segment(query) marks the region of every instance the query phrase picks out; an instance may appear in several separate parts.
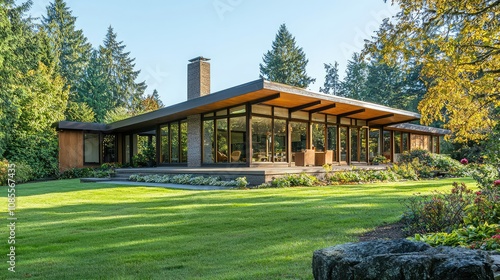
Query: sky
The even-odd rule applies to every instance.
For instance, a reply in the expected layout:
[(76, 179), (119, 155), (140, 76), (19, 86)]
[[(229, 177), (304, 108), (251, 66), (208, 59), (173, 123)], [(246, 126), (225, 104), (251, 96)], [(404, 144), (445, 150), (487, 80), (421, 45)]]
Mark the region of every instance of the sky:
[[(211, 58), (211, 91), (215, 92), (255, 80), (259, 78), (259, 65), (262, 61), (263, 54), (269, 50), (280, 25), (284, 23), (295, 38), (297, 46), (302, 47), (309, 62), (306, 69), (309, 76), (316, 78), (316, 82), (308, 87), (311, 91), (317, 91), (323, 86), (325, 73), (324, 63), (339, 62), (339, 76), (344, 77), (345, 67), (354, 52), (362, 50), (365, 39), (369, 39), (379, 27), (383, 19), (396, 14), (397, 8), (381, 0), (316, 0), (310, 1), (288, 0), (198, 0), (184, 1), (162, 0), (134, 1), (114, 0), (66, 0), (67, 5), (77, 18), (76, 25), (78, 29), (82, 29), (89, 42), (96, 48), (101, 45), (109, 26), (113, 27), (119, 41), (123, 41), (131, 57), (136, 59), (136, 70), (142, 70), (137, 81), (146, 81), (148, 95), (156, 88), (163, 103), (167, 106), (187, 100), (187, 68), (188, 60), (200, 56)], [(30, 14), (36, 18), (44, 14), (51, 0), (34, 0)]]

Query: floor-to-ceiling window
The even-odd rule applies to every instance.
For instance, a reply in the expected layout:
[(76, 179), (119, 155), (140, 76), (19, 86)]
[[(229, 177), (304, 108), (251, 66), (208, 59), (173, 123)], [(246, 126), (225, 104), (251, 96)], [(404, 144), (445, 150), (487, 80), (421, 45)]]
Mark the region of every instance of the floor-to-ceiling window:
[(350, 133), (351, 157), (351, 161), (354, 162), (358, 162), (359, 160), (359, 133), (358, 128), (352, 128), (350, 129)]
[(348, 127), (342, 126), (341, 126), (339, 130), (339, 136), (340, 161), (343, 162), (347, 162), (348, 156), (348, 152), (349, 148), (348, 143)]
[(373, 128), (369, 130), (369, 159), (370, 161), (376, 156), (380, 154), (380, 130), (378, 129), (373, 129)]
[(326, 131), (326, 127), (325, 123), (312, 123), (312, 139), (313, 147), (314, 147), (316, 151), (325, 151), (325, 142), (326, 134), (325, 136)]
[[(166, 124), (160, 127), (160, 135), (161, 139), (160, 146), (160, 162), (164, 164), (175, 163), (187, 163), (187, 122), (184, 120), (180, 121), (177, 121)], [(155, 145), (154, 140), (152, 145)]]
[(222, 163), (243, 163), (247, 161), (247, 128), (246, 105), (239, 106), (230, 108), (204, 114), (202, 119), (203, 127), (203, 142), (203, 164)]
[(306, 122), (291, 121), (290, 123), (291, 133), (291, 147), (292, 153), (299, 152), (304, 150), (307, 149), (307, 133), (308, 123)]
[(359, 130), (360, 148), (360, 154), (359, 161), (362, 162), (367, 162), (367, 145), (368, 139), (367, 141), (368, 128), (362, 128)]
[(112, 163), (117, 161), (116, 154), (116, 136), (114, 135), (104, 135), (103, 138), (103, 145), (102, 162), (105, 163)]
[(277, 162), (287, 162), (287, 125), (287, 121), (283, 119), (274, 119), (274, 161)]
[(272, 118), (262, 117), (252, 117), (252, 162), (267, 162), (272, 161)]
[(382, 149), (383, 147), (382, 153), (387, 159), (392, 160), (392, 155), (391, 157), (392, 151), (391, 132), (392, 131), (388, 131), (384, 130), (383, 133), (383, 142)]
[(328, 125), (327, 131), (327, 135), (328, 149), (333, 151), (333, 161), (338, 161), (337, 139), (337, 126), (335, 125)]

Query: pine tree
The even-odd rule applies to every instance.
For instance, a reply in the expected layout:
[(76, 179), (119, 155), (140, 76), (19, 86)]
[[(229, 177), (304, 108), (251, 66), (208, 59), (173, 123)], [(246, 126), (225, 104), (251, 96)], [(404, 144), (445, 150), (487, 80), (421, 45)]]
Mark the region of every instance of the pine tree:
[(322, 89), (321, 86), (319, 91), (328, 94), (339, 95), (341, 83), (338, 72), (338, 63), (335, 61), (333, 65), (331, 63), (325, 64), (324, 65), (326, 72), (324, 86)]
[(358, 53), (354, 53), (351, 60), (348, 61), (346, 69), (346, 76), (341, 84), (342, 90), (341, 96), (342, 96), (359, 100), (366, 100), (366, 94), (367, 68), (367, 64)]
[(95, 114), (92, 109), (86, 103), (82, 102), (75, 102), (69, 101), (66, 110), (65, 114), (66, 118), (67, 121), (88, 122), (94, 122), (95, 120)]
[(260, 77), (271, 81), (299, 87), (306, 88), (311, 84), (316, 80), (308, 76), (307, 77), (306, 68), (308, 61), (302, 49), (296, 46), (295, 38), (292, 35), (287, 29), (285, 24), (282, 24), (279, 29), (275, 39), (272, 44), (272, 49), (263, 55), (263, 63), (259, 64), (260, 72)]
[(42, 27), (48, 35), (51, 40), (52, 48), (56, 61), (57, 71), (65, 80), (65, 86), (70, 89), (70, 100), (77, 101), (76, 94), (83, 72), (87, 65), (91, 50), (91, 44), (87, 42), (87, 38), (84, 35), (82, 30), (77, 30), (75, 25), (76, 17), (72, 16), (72, 12), (63, 0), (54, 0), (47, 8), (47, 17), (43, 16)]
[(117, 102), (111, 88), (111, 81), (108, 76), (102, 60), (99, 56), (99, 52), (95, 50), (92, 53), (89, 63), (83, 74), (82, 82), (79, 88), (79, 92), (78, 100), (85, 103), (91, 108), (95, 115), (95, 121), (103, 123), (106, 113), (116, 107)]
[(117, 41), (117, 35), (111, 26), (110, 26), (105, 37), (103, 46), (100, 46), (99, 51), (100, 60), (101, 60), (104, 71), (109, 82), (109, 90), (111, 90), (113, 98), (116, 102), (117, 107), (125, 107), (134, 114), (140, 111), (141, 103), (146, 86), (145, 82), (136, 83), (135, 81), (140, 73), (140, 70), (134, 70), (135, 64), (135, 58), (130, 58), (130, 52), (125, 52), (125, 46), (122, 41)]

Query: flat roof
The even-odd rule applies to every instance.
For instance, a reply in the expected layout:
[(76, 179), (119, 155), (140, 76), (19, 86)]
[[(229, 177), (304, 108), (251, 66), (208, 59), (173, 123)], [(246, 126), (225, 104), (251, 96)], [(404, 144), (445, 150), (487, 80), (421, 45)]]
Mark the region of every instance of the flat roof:
[(385, 128), (389, 130), (393, 130), (396, 129), (400, 131), (415, 132), (421, 132), (429, 134), (440, 135), (446, 135), (451, 134), (451, 131), (449, 130), (438, 128), (407, 123), (400, 123), (402, 124), (398, 124), (385, 127)]
[(369, 126), (384, 126), (412, 121), (420, 119), (420, 114), (408, 111), (396, 109), (381, 105), (337, 96), (319, 93), (304, 89), (259, 79), (254, 81), (196, 98), (154, 111), (115, 122), (108, 125), (108, 130), (115, 132), (121, 132), (130, 130), (151, 129), (157, 125), (185, 118), (190, 115), (201, 114), (249, 102), (251, 103), (277, 106), (289, 109), (320, 113), (366, 120)]

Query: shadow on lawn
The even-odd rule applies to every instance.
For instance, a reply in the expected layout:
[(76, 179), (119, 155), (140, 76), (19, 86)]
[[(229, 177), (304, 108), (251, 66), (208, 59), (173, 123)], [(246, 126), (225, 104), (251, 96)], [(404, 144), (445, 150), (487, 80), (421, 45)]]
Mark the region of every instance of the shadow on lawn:
[[(59, 278), (87, 279), (94, 277), (125, 277), (156, 278), (163, 276), (169, 279), (192, 278), (209, 274), (213, 278), (229, 278), (248, 279), (269, 276), (269, 280), (287, 276), (295, 278), (310, 278), (310, 259), (313, 251), (329, 244), (354, 241), (355, 235), (351, 227), (372, 228), (377, 219), (382, 220), (395, 215), (384, 210), (393, 207), (397, 197), (385, 196), (383, 201), (367, 194), (345, 197), (313, 195), (309, 196), (288, 195), (284, 189), (283, 195), (271, 195), (265, 190), (261, 196), (246, 197), (237, 192), (207, 192), (177, 191), (173, 196), (155, 197), (139, 202), (121, 202), (118, 196), (116, 203), (84, 203), (44, 208), (19, 209), (18, 215), (22, 221), (19, 249), (23, 254), (19, 263), (19, 275), (27, 274), (39, 277), (49, 275), (54, 279)], [(105, 184), (96, 185), (97, 189), (108, 188)], [(87, 188), (74, 187), (74, 191), (89, 190)]]

